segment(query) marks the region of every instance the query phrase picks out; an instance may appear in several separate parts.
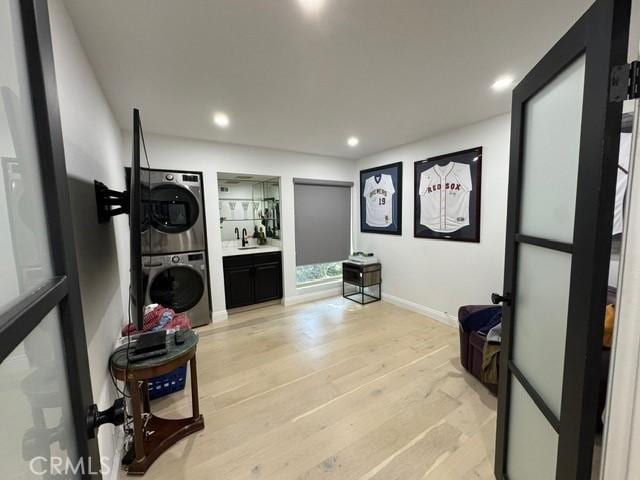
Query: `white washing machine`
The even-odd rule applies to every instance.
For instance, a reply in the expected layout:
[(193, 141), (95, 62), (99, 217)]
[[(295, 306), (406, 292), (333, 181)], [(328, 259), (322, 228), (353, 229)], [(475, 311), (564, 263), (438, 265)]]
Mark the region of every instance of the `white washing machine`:
[(201, 326), (210, 323), (210, 305), (206, 263), (207, 259), (205, 251), (169, 255), (143, 256), (143, 276), (145, 284), (145, 304), (157, 303), (161, 305), (172, 309), (177, 313), (187, 312), (193, 327)]
[(142, 235), (142, 253), (148, 255), (201, 251), (206, 250), (202, 175), (197, 172), (151, 170), (147, 172), (149, 178), (147, 195), (149, 199), (145, 207), (145, 225)]

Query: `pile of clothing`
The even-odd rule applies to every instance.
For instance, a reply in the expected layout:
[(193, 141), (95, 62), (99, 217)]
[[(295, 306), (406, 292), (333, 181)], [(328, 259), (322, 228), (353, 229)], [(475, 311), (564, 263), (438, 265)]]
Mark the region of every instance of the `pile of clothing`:
[(502, 307), (498, 306), (480, 310), (470, 315), (460, 322), (461, 328), (466, 332), (475, 332), (479, 335), (485, 337), (486, 341), (483, 348), (482, 367), (481, 381), (485, 383), (497, 384), (499, 376), (499, 366), (498, 361), (501, 345)]
[[(501, 348), (502, 307), (498, 306), (479, 310), (460, 320), (460, 327), (467, 333), (475, 332), (480, 336), (486, 339), (483, 347), (481, 381), (485, 383), (494, 384), (498, 384), (499, 362), (499, 355)], [(605, 349), (610, 349), (612, 344), (614, 327), (615, 313), (615, 306), (612, 304), (607, 304), (605, 312), (603, 338), (602, 344)]]
[[(145, 307), (144, 311), (143, 328), (142, 332), (149, 332), (154, 331), (176, 329), (185, 330), (191, 328), (190, 321), (186, 313), (176, 314), (173, 309), (164, 307), (158, 304), (152, 304)], [(132, 334), (140, 333), (134, 325), (131, 323), (126, 325), (122, 329), (122, 336), (126, 336)]]

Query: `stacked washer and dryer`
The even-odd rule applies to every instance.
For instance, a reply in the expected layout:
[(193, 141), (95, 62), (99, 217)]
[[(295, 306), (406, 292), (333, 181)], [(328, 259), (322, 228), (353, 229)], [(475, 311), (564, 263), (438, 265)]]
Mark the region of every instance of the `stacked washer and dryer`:
[(173, 309), (177, 313), (187, 312), (193, 327), (210, 324), (211, 313), (208, 275), (202, 176), (200, 172), (149, 170), (148, 208), (145, 209), (145, 227), (142, 236), (142, 254), (143, 276), (145, 280), (145, 304), (157, 303)]

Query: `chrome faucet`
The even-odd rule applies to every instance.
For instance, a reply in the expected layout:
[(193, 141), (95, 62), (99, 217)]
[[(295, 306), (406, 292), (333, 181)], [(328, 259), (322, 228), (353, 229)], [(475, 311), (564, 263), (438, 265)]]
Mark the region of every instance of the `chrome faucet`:
[(246, 228), (243, 228), (242, 231), (242, 247), (245, 247), (248, 243), (247, 232)]

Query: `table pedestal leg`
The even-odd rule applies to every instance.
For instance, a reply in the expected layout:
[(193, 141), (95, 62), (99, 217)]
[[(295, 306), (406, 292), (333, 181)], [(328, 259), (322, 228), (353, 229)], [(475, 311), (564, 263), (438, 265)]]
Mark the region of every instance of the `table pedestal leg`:
[(135, 461), (140, 461), (145, 457), (144, 448), (144, 421), (142, 416), (140, 383), (135, 378), (130, 378), (127, 383), (131, 398), (132, 409), (134, 428)]
[(133, 460), (127, 467), (127, 474), (132, 475), (144, 475), (156, 459), (176, 442), (204, 428), (204, 419), (199, 410), (197, 367), (194, 346), (193, 355), (189, 358), (191, 375), (192, 417), (176, 419), (167, 419), (156, 416), (150, 410), (148, 390), (148, 381), (156, 372), (140, 370), (134, 374), (130, 372), (125, 374), (127, 385), (131, 398), (131, 404), (134, 429), (134, 443), (135, 455)]
[(191, 386), (192, 408), (192, 415), (193, 419), (197, 419), (200, 415), (199, 408), (198, 385), (196, 356), (194, 355), (190, 361), (190, 372)]
[(151, 412), (150, 407), (150, 402), (148, 386), (148, 381), (144, 380), (142, 383), (141, 387), (142, 391), (142, 404), (143, 412), (145, 413), (149, 413)]

